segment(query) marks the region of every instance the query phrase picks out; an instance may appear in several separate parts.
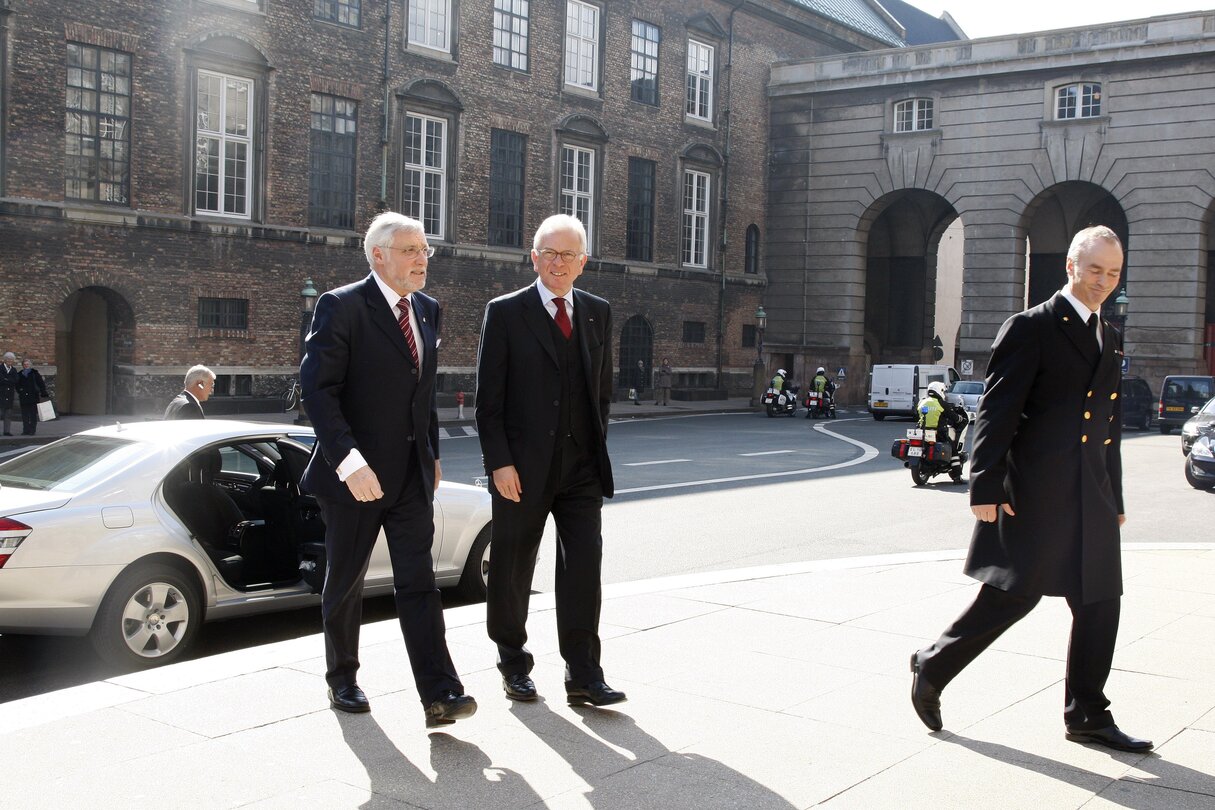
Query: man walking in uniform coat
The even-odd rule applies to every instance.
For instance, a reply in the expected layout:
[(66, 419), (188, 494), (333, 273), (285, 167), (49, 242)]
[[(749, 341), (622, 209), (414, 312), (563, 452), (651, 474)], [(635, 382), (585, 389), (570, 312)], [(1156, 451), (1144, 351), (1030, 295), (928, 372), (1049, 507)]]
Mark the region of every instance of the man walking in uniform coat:
[(174, 397), (165, 409), (163, 416), (164, 420), (205, 419), (202, 403), (208, 400), (214, 389), (216, 376), (209, 368), (201, 365), (195, 365), (188, 370), (185, 376), (183, 391)]
[(996, 338), (988, 370), (986, 390), (978, 409), (970, 473), (970, 506), (977, 520), (964, 572), (983, 583), (974, 603), (931, 646), (912, 655), (912, 706), (931, 730), (941, 729), (940, 691), (1003, 632), (1029, 613), (1043, 595), (1066, 597), (1073, 619), (1066, 667), (1064, 720), (1067, 739), (1128, 751), (1148, 751), (1153, 743), (1124, 734), (1114, 722), (1104, 690), (1111, 668), (1118, 626), (1121, 593), (1120, 527), (1125, 521), (1121, 484), (1119, 383), (1122, 354), (1118, 332), (1100, 319), (1101, 304), (1118, 288), (1124, 254), (1115, 232), (1100, 225), (1077, 233), (1067, 255), (1067, 285), (1049, 300), (1004, 322)]
[(602, 706), (626, 700), (625, 694), (606, 685), (600, 661), (599, 619), (601, 596), (601, 513), (603, 498), (613, 495), (613, 478), (605, 441), (612, 388), (611, 315), (607, 301), (572, 287), (587, 261), (585, 229), (577, 218), (559, 214), (546, 219), (535, 234), (531, 256), (537, 282), (487, 304), (479, 349), (476, 418), (485, 467), (492, 480), (493, 535), (487, 594), (487, 631), (496, 646), (505, 695), (512, 700), (535, 700), (538, 692), (529, 674), (533, 666), (525, 626), (536, 557), (547, 516), (553, 515), (558, 537), (555, 588), (559, 649), (566, 664), (565, 685), (568, 703)]
[(373, 219), (363, 244), (371, 272), (364, 280), (327, 292), (318, 299), (300, 371), (302, 403), (315, 429), (318, 443), (302, 477), (301, 487), (317, 497), (325, 524), (326, 573), (321, 603), (330, 701), (334, 709), (350, 712), (369, 711), (369, 702), (356, 681), (363, 584), (370, 557), (381, 528), (385, 533), (392, 567), (396, 607), (427, 727), (446, 725), (475, 713), (476, 702), (464, 693), (446, 645), (442, 606), (432, 570), (433, 498), (441, 479), (435, 387), (440, 309), (437, 301), (422, 293), (433, 248), (428, 246), (421, 222), (388, 211)]

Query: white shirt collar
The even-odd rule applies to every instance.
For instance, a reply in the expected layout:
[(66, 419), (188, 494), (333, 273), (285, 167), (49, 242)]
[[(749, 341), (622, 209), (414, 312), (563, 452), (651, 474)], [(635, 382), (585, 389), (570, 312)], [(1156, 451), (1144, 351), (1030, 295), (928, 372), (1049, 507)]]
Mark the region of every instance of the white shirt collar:
[(411, 293), (404, 296), (398, 294), (382, 280), (378, 273), (373, 270), (371, 274), (389, 306), (395, 308), (402, 297), (407, 298), (412, 306)]
[(183, 393), (196, 405), (202, 406), (200, 402), (188, 389), (184, 389)]
[(1084, 304), (1072, 293), (1068, 287), (1064, 287), (1061, 291), (1066, 300), (1070, 303), (1077, 313), (1087, 323), (1091, 314), (1100, 314), (1091, 310)]
[[(540, 295), (542, 303), (551, 316), (556, 314), (556, 305), (552, 303), (555, 298), (559, 297), (543, 284), (540, 278), (537, 276), (536, 285)], [(565, 301), (566, 313), (572, 318), (574, 306), (574, 298), (573, 289), (571, 288), (570, 292), (562, 297)]]

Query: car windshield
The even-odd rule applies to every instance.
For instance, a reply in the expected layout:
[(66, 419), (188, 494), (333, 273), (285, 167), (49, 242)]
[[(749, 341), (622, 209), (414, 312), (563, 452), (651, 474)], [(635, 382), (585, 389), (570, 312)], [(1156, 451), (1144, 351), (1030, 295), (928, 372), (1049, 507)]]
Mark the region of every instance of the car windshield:
[(951, 393), (962, 394), (983, 394), (984, 386), (983, 382), (967, 381), (956, 381), (950, 390)]
[(39, 448), (0, 464), (0, 486), (38, 490), (58, 490), (73, 491), (101, 476), (138, 452), (140, 444), (128, 440), (110, 437), (76, 435)]
[(1200, 412), (1205, 415), (1215, 415), (1215, 398), (1213, 398), (1207, 402)]

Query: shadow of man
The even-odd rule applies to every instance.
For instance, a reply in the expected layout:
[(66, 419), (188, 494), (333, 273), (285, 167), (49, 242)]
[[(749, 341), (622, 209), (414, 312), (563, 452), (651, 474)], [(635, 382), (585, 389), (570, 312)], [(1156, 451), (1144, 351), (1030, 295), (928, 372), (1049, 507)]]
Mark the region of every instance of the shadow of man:
[(427, 774), (411, 763), (370, 715), (350, 715), (335, 713), (346, 744), (368, 773), (370, 797), (360, 806), (366, 809), (383, 807), (387, 798), (429, 808), (447, 808), (465, 810), (469, 808), (524, 807), (540, 803), (541, 798), (520, 775), (508, 769), (494, 767), (490, 758), (478, 746), (440, 732), (430, 732), (430, 766), (436, 775), (433, 781)]
[(518, 720), (561, 757), (592, 788), (583, 798), (597, 810), (634, 810), (638, 807), (693, 807), (703, 810), (722, 808), (746, 808), (750, 810), (791, 810), (795, 806), (764, 785), (714, 759), (695, 754), (675, 752), (641, 729), (629, 715), (616, 711), (586, 707), (574, 708), (586, 728), (580, 728), (553, 711), (542, 701), (511, 705), (510, 710)]
[[(1197, 799), (1196, 807), (1203, 804), (1201, 797), (1207, 796), (1207, 807), (1215, 803), (1215, 774), (1199, 771), (1168, 761), (1155, 751), (1145, 754), (1097, 750), (1126, 765), (1151, 774), (1156, 779), (1148, 779), (1132, 776), (1114, 777), (1081, 769), (1073, 764), (1050, 759), (996, 743), (976, 740), (955, 734), (940, 738), (942, 742), (954, 744), (995, 760), (1041, 774), (1092, 792), (1110, 804), (1140, 810), (1151, 808), (1169, 809), (1181, 806), (1184, 799)], [(1137, 786), (1151, 788), (1157, 795), (1154, 800), (1144, 796)]]

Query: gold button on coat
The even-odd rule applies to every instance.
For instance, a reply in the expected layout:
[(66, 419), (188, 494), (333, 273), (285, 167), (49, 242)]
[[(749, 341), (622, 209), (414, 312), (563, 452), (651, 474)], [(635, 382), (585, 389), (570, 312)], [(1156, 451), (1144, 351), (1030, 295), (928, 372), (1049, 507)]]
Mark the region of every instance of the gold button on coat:
[(1112, 443), (1112, 439), (1108, 439), (1108, 437), (1104, 442), (1105, 445), (1108, 445)]
[(1110, 394), (1110, 400), (1116, 400), (1118, 396), (1119, 395), (1115, 392)]
[(1082, 440), (1081, 438), (1082, 443), (1086, 443), (1088, 440), (1088, 439), (1087, 435), (1082, 435)]
[(1084, 419), (1088, 421), (1091, 417), (1091, 412), (1087, 411), (1084, 414)]

